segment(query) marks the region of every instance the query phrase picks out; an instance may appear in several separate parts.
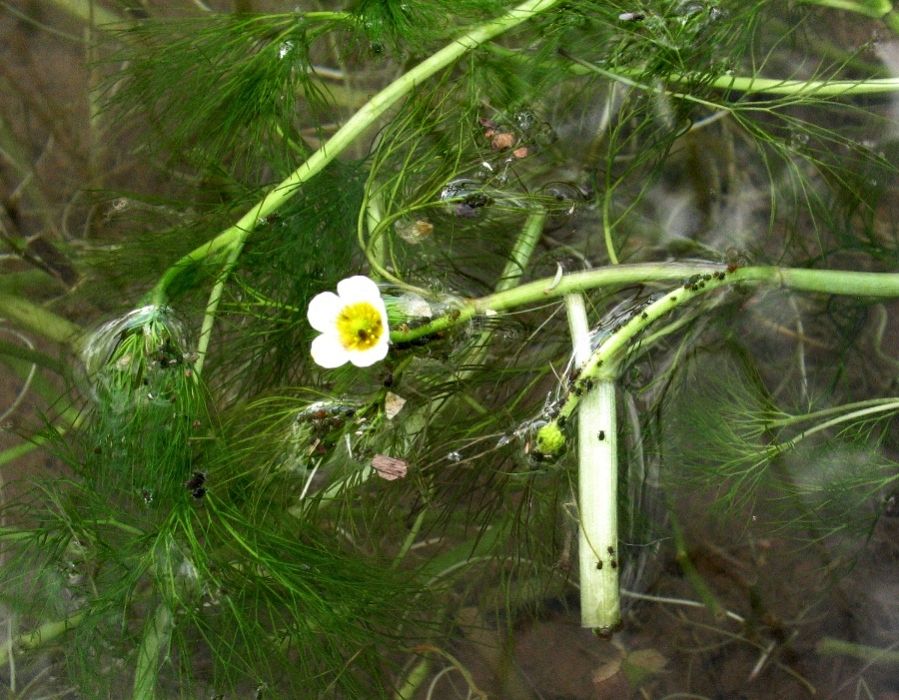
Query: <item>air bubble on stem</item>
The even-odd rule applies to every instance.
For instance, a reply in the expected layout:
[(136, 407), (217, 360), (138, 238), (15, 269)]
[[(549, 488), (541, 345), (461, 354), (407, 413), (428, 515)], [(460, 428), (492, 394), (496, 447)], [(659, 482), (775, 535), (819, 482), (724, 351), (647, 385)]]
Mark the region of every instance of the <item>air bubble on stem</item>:
[(98, 402), (109, 402), (114, 411), (126, 411), (136, 402), (151, 402), (162, 401), (169, 397), (177, 376), (186, 377), (185, 365), (189, 359), (184, 350), (187, 346), (187, 336), (183, 325), (175, 316), (173, 311), (167, 306), (148, 305), (134, 310), (102, 325), (87, 338), (82, 354), (82, 362), (89, 389), (88, 393)]
[(494, 200), (483, 188), (482, 183), (469, 178), (459, 178), (446, 183), (438, 198), (448, 205), (450, 213), (463, 218), (473, 218), (479, 216), (482, 209), (492, 204)]

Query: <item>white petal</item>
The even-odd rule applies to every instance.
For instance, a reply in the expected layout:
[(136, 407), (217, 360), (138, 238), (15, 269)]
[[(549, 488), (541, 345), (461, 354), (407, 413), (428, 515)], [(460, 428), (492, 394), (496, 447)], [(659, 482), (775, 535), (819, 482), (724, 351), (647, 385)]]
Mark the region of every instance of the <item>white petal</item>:
[(326, 291), (317, 295), (311, 300), (307, 309), (307, 318), (311, 326), (316, 330), (323, 332), (334, 331), (337, 317), (343, 305), (339, 297), (332, 292)]
[(361, 301), (367, 301), (374, 304), (376, 300), (381, 301), (380, 291), (376, 283), (366, 276), (356, 275), (340, 281), (337, 286), (337, 291), (341, 299), (344, 304), (349, 304)]
[(325, 333), (315, 338), (311, 345), (311, 355), (314, 361), (319, 365), (328, 369), (339, 367), (347, 362), (350, 358), (350, 354), (341, 344), (337, 335), (329, 333)]
[(384, 359), (388, 352), (389, 348), (387, 340), (387, 335), (385, 334), (380, 342), (368, 350), (362, 351), (354, 351), (348, 353), (350, 362), (357, 367), (368, 367)]

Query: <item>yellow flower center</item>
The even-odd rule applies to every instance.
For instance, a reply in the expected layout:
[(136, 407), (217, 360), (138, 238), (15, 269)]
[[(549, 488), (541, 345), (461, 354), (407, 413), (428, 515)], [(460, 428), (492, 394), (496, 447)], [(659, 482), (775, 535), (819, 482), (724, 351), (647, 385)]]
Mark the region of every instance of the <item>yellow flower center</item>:
[(367, 301), (344, 306), (337, 318), (337, 327), (341, 344), (348, 350), (362, 351), (367, 350), (376, 345), (383, 333), (383, 325), (380, 311)]

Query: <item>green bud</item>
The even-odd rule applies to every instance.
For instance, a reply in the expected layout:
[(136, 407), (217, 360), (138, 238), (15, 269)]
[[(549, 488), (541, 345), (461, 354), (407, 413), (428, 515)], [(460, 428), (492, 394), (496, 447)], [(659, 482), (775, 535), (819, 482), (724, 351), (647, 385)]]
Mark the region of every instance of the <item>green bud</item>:
[(562, 431), (556, 422), (554, 421), (541, 427), (536, 434), (536, 451), (547, 456), (558, 454), (564, 447), (566, 439)]

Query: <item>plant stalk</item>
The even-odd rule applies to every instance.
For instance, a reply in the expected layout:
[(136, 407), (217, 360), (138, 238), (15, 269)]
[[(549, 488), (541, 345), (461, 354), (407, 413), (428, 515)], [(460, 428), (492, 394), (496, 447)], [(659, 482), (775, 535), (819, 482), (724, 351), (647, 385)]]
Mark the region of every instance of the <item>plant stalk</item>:
[(6, 646), (0, 646), (0, 664), (5, 664), (10, 653), (36, 649), (63, 635), (69, 630), (78, 626), (86, 618), (86, 612), (80, 611), (65, 619), (42, 624), (35, 630), (25, 634), (19, 635)]
[(0, 315), (10, 319), (21, 327), (37, 333), (46, 338), (61, 344), (70, 345), (74, 350), (79, 350), (82, 334), (82, 330), (79, 326), (48, 310), (21, 297), (12, 294), (0, 292)]
[(647, 263), (630, 265), (626, 264), (605, 267), (564, 275), (560, 278), (544, 278), (520, 285), (511, 289), (468, 301), (447, 314), (415, 328), (391, 331), (391, 342), (396, 343), (409, 342), (462, 324), (474, 317), (563, 297), (568, 294), (603, 287), (670, 281), (681, 281), (692, 276), (726, 272), (728, 284), (771, 284), (799, 291), (829, 294), (877, 297), (899, 297), (899, 273), (883, 273), (836, 270), (817, 270), (763, 266), (739, 268), (729, 272), (725, 265), (710, 263)]
[(528, 0), (500, 17), (486, 22), (454, 40), (442, 49), (423, 61), (379, 92), (359, 110), (319, 149), (283, 181), (271, 189), (233, 225), (208, 242), (191, 251), (168, 269), (150, 293), (152, 303), (163, 304), (167, 301), (167, 288), (179, 275), (199, 262), (220, 251), (237, 251), (238, 255), (248, 237), (263, 219), (276, 211), (290, 199), (299, 187), (317, 174), (374, 124), (402, 98), (414, 91), (421, 83), (453, 63), (463, 55), (518, 25), (558, 4), (562, 0)]
[[(600, 634), (609, 634), (621, 624), (620, 610), (617, 505), (618, 480), (615, 387), (613, 379), (599, 382), (584, 396), (578, 418), (578, 453), (579, 577), (582, 627), (594, 629)], [(573, 294), (564, 298), (574, 350), (574, 362), (577, 367), (588, 361), (591, 355), (589, 326), (583, 295)]]
[(162, 600), (157, 607), (151, 620), (147, 623), (138, 653), (136, 670), (132, 696), (132, 700), (153, 700), (157, 697), (156, 690), (160, 660), (160, 653), (166, 649), (170, 640), (173, 623), (172, 611), (166, 602)]

